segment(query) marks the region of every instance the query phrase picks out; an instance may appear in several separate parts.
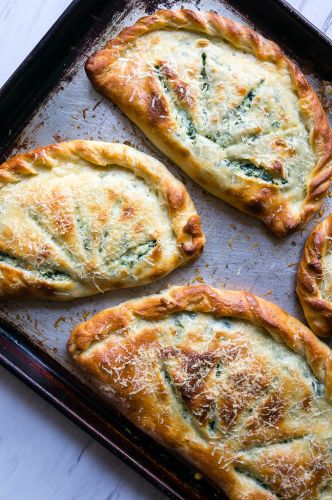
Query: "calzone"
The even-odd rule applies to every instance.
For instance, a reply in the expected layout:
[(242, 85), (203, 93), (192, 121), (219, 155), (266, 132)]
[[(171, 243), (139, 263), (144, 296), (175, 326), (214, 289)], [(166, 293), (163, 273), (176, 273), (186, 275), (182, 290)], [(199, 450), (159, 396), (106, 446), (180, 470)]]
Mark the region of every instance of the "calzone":
[(15, 157), (0, 165), (0, 297), (23, 295), (31, 295), (54, 300), (65, 300), (93, 294), (115, 288), (136, 286), (156, 280), (199, 254), (205, 241), (200, 225), (200, 220), (186, 188), (159, 161), (128, 146), (91, 141), (74, 141), (47, 146)]
[(163, 10), (141, 19), (133, 26), (125, 29), (104, 47), (89, 58), (86, 65), (87, 74), (95, 86), (118, 105), (131, 120), (137, 124), (152, 142), (190, 176), (208, 191), (245, 212), (260, 219), (276, 234), (281, 236), (303, 224), (319, 209), (330, 182), (332, 169), (331, 162), (332, 138), (328, 121), (317, 96), (299, 69), (282, 51), (278, 45), (265, 39), (249, 28), (212, 12), (176, 11)]

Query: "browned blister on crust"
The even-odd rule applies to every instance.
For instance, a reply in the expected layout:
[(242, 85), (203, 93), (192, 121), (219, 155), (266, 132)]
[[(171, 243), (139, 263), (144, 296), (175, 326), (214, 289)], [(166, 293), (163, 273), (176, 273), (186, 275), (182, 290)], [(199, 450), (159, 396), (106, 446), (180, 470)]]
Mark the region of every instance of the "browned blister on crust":
[(0, 208), (1, 212), (0, 233), (0, 297), (30, 295), (55, 300), (67, 300), (116, 288), (136, 286), (156, 280), (199, 254), (203, 247), (205, 240), (195, 208), (185, 187), (157, 160), (125, 145), (90, 141), (72, 141), (48, 146), (14, 157), (0, 166)]
[(212, 12), (174, 11), (162, 10), (139, 20), (134, 26), (127, 28), (88, 59), (86, 69), (89, 78), (98, 89), (114, 101), (129, 118), (139, 126), (151, 141), (189, 175), (211, 193), (249, 214), (263, 221), (275, 234), (282, 236), (304, 224), (320, 207), (331, 180), (332, 135), (328, 121), (316, 94), (296, 65), (290, 60), (274, 42), (265, 39), (249, 28)]
[(249, 293), (220, 290), (203, 285), (172, 287), (161, 294), (130, 301), (99, 313), (74, 329), (68, 343), (69, 352), (75, 362), (89, 373), (97, 383), (99, 389), (109, 395), (113, 404), (136, 425), (167, 447), (179, 453), (210, 478), (233, 499), (323, 499), (332, 496), (332, 459), (331, 450), (332, 428), (332, 358), (330, 349), (316, 338), (310, 330), (278, 307)]
[(315, 227), (306, 241), (297, 274), (297, 293), (303, 308), (305, 316), (312, 330), (319, 336), (326, 337), (332, 335), (332, 251), (331, 247), (332, 235), (332, 216), (331, 214)]

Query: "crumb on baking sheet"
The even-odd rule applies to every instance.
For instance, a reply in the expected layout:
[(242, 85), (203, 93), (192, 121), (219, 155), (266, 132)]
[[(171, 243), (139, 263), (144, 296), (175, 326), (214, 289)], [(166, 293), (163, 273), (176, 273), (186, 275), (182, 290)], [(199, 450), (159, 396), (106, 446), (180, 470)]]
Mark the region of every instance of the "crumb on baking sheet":
[(62, 142), (62, 138), (60, 134), (58, 133), (53, 134), (52, 136), (56, 142)]
[(89, 317), (90, 317), (94, 314), (90, 311), (88, 310), (83, 310), (82, 313), (82, 317), (85, 322)]
[(204, 278), (201, 276), (200, 269), (198, 268), (195, 269), (195, 274), (194, 278), (193, 278), (191, 283), (193, 284), (197, 282), (199, 283), (203, 283), (204, 285), (205, 281)]
[(104, 99), (100, 99), (93, 107), (92, 109), (94, 112), (99, 105), (100, 105), (103, 100)]
[(53, 324), (54, 328), (56, 328), (57, 329), (61, 323), (66, 322), (66, 318), (64, 316), (60, 316), (57, 320), (55, 320)]
[(39, 327), (39, 323), (37, 318), (35, 318), (34, 323), (34, 328), (37, 334), (37, 335), (42, 336), (42, 332), (40, 328)]

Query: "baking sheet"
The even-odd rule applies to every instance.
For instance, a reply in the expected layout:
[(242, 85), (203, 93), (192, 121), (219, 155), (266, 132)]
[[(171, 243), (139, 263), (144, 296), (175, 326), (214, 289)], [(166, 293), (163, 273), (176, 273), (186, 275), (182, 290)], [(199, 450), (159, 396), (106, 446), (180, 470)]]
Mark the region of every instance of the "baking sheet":
[[(88, 298), (76, 300), (67, 304), (36, 301), (3, 301), (0, 306), (0, 317), (25, 333), (63, 366), (88, 383), (88, 378), (73, 366), (66, 352), (66, 344), (71, 328), (106, 307), (111, 307), (125, 300), (160, 291), (171, 285), (175, 285), (204, 282), (213, 286), (236, 290), (246, 289), (279, 305), (303, 321), (303, 315), (295, 294), (295, 282), (297, 266), (305, 239), (312, 228), (330, 210), (331, 200), (326, 197), (321, 215), (315, 216), (305, 229), (280, 240), (268, 232), (260, 222), (242, 213), (210, 195), (198, 186), (154, 148), (139, 130), (105, 97), (96, 92), (85, 75), (84, 64), (86, 58), (124, 27), (132, 24), (140, 17), (157, 8), (190, 8), (215, 11), (236, 20), (248, 23), (246, 19), (226, 3), (219, 0), (199, 0), (192, 2), (174, 1), (163, 2), (127, 2), (126, 10), (118, 13), (109, 25), (94, 37), (89, 33), (84, 44), (77, 49), (77, 58), (57, 87), (37, 110), (16, 141), (10, 155), (55, 142), (76, 139), (91, 139), (112, 142), (124, 142), (159, 159), (179, 178), (186, 184), (198, 211), (207, 240), (204, 252), (198, 259), (158, 281), (146, 286), (123, 290), (116, 290)], [(308, 64), (299, 58), (297, 61), (316, 90), (321, 90), (323, 84), (316, 76), (309, 73)]]

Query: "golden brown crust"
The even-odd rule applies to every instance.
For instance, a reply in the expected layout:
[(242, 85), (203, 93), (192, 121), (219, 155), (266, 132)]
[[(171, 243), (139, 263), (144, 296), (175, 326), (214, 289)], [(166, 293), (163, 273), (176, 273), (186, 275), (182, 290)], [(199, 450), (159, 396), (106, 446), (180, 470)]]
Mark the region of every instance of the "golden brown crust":
[(332, 302), (323, 298), (321, 289), (324, 279), (324, 258), (331, 245), (332, 231), (332, 214), (316, 226), (309, 236), (305, 244), (297, 275), (297, 285), (296, 290), (304, 311), (305, 316), (312, 330), (318, 335), (324, 337), (328, 336), (332, 334)]
[[(332, 155), (332, 137), (329, 123), (316, 94), (296, 65), (289, 59), (274, 42), (265, 39), (249, 28), (212, 12), (195, 12), (188, 10), (171, 11), (167, 10), (160, 10), (153, 15), (142, 18), (133, 26), (125, 29), (102, 49), (89, 58), (86, 64), (86, 69), (88, 76), (95, 86), (109, 97), (139, 126), (152, 142), (199, 183), (209, 191), (247, 213), (260, 219), (278, 236), (284, 235), (302, 225), (321, 207), (322, 200), (326, 193), (331, 179), (332, 171), (331, 159)], [(306, 181), (306, 194), (299, 211), (292, 210), (289, 206), (287, 200), (279, 191), (276, 185), (265, 187), (251, 179), (247, 178), (247, 189), (242, 189), (240, 193), (236, 187), (225, 190), (209, 172), (205, 171), (197, 157), (179, 140), (174, 140), (170, 132), (174, 124), (168, 113), (167, 104), (153, 76), (135, 82), (135, 86), (139, 90), (137, 97), (132, 95), (132, 82), (124, 83), (121, 74), (111, 71), (111, 66), (139, 38), (155, 30), (169, 30), (167, 29), (184, 30), (223, 38), (242, 51), (254, 54), (259, 60), (273, 63), (279, 68), (287, 68), (291, 76), (293, 87), (298, 96), (299, 107), (302, 119), (309, 134), (310, 145), (316, 156), (316, 165), (311, 170)], [(191, 96), (184, 82), (172, 80), (173, 90), (179, 93), (182, 107), (189, 109), (191, 105)], [(167, 66), (163, 65), (163, 70), (167, 71)]]
[[(135, 424), (165, 445), (179, 452), (223, 488), (232, 499), (247, 498), (301, 498), (309, 499), (320, 498), (320, 485), (332, 472), (331, 456), (327, 457), (321, 439), (332, 431), (324, 419), (332, 400), (332, 358), (330, 349), (316, 338), (310, 330), (278, 307), (249, 293), (220, 290), (203, 285), (172, 287), (162, 294), (130, 301), (113, 308), (102, 311), (74, 329), (68, 343), (69, 352), (75, 361), (92, 375), (110, 395), (113, 402)], [(317, 382), (325, 385), (324, 402), (326, 409), (317, 414), (308, 375), (295, 375), (298, 365), (277, 350), (283, 343), (308, 363)], [(207, 321), (200, 330), (192, 322), (186, 331), (180, 319), (180, 327), (163, 327), (162, 320), (169, 321), (183, 311), (212, 314), (214, 318), (225, 319), (225, 326), (217, 326), (212, 335), (210, 328), (214, 326)], [(276, 343), (272, 350), (276, 365), (270, 356), (261, 357), (265, 347), (255, 340), (251, 346), (251, 333), (241, 339), (245, 325), (228, 333), (231, 318), (247, 321), (253, 327), (269, 333)], [(162, 374), (167, 370), (174, 386), (170, 394)], [(219, 409), (217, 420), (221, 435), (215, 428), (215, 421), (208, 423), (209, 415)], [(218, 397), (217, 381), (214, 377), (226, 377)], [(178, 412), (182, 404), (188, 409), (183, 418)], [(281, 384), (272, 389), (279, 376), (286, 377)], [(290, 442), (291, 449), (281, 443)], [(292, 415), (297, 415), (294, 425)], [(312, 444), (317, 439), (320, 444)]]
[[(200, 253), (205, 241), (200, 225), (200, 221), (187, 190), (159, 161), (125, 145), (79, 140), (42, 147), (30, 152), (13, 157), (0, 166), (0, 199), (2, 218), (0, 233), (0, 296), (17, 296), (28, 293), (38, 297), (56, 300), (68, 300), (75, 297), (89, 295), (113, 288), (139, 285), (159, 278)], [(107, 260), (113, 258), (112, 251), (117, 251), (124, 242), (129, 245), (130, 259), (127, 269), (122, 263), (119, 269), (108, 268)], [(152, 240), (148, 263), (141, 260), (133, 267), (134, 252), (137, 245), (144, 249)], [(121, 168), (129, 172), (132, 177), (119, 177), (107, 182), (108, 173)], [(144, 180), (147, 195), (155, 193), (149, 202), (145, 202), (146, 195), (140, 193), (134, 179)], [(157, 206), (161, 206), (159, 216), (145, 213)], [(137, 191), (129, 192), (131, 184)], [(117, 214), (117, 202), (120, 206)]]

